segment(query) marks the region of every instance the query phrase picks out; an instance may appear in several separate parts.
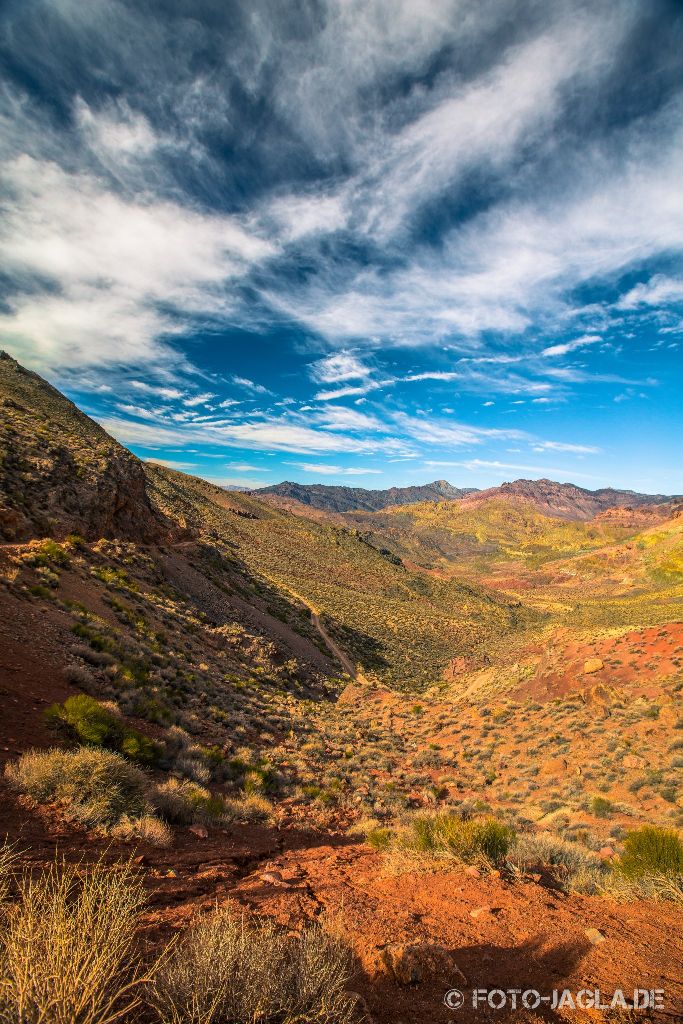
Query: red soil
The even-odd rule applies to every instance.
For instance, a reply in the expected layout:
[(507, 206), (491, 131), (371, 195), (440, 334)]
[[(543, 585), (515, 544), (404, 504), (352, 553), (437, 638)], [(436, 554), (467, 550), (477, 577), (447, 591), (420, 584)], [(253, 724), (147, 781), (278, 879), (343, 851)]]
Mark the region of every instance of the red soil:
[[(662, 988), (667, 992), (663, 1020), (683, 1019), (683, 943), (679, 911), (667, 905), (618, 905), (602, 899), (565, 895), (537, 882), (512, 882), (499, 877), (473, 877), (462, 870), (387, 876), (380, 856), (339, 832), (319, 833), (306, 826), (306, 809), (285, 804), (278, 828), (235, 827), (228, 830), (212, 829), (207, 840), (180, 830), (170, 851), (129, 843), (108, 843), (66, 825), (52, 812), (31, 810), (1, 782), (0, 791), (1, 831), (20, 846), (28, 866), (48, 865), (57, 851), (70, 860), (103, 856), (113, 860), (138, 855), (150, 896), (140, 932), (147, 943), (156, 944), (189, 921), (193, 915), (228, 900), (250, 912), (265, 913), (294, 929), (326, 910), (336, 914), (359, 959), (355, 984), (378, 1024), (423, 1024), (440, 1021), (606, 1020), (601, 1012), (495, 1011), (485, 1006), (475, 1012), (470, 1006), (471, 988), (534, 988), (543, 994), (555, 989), (599, 988), (610, 996), (614, 989)], [(75, 692), (62, 675), (66, 657), (59, 613), (1, 594), (0, 599), (0, 755), (4, 761), (32, 746), (48, 746), (53, 740), (41, 722), (45, 705)], [(418, 984), (401, 986), (379, 969), (383, 946), (405, 941), (423, 947), (440, 947), (450, 952), (455, 965), (433, 961)], [(445, 991), (454, 986), (464, 991), (468, 1002), (460, 1011), (450, 1011), (442, 1004)], [(596, 927), (607, 940), (593, 946), (584, 932)], [(470, 911), (489, 908), (473, 918)]]

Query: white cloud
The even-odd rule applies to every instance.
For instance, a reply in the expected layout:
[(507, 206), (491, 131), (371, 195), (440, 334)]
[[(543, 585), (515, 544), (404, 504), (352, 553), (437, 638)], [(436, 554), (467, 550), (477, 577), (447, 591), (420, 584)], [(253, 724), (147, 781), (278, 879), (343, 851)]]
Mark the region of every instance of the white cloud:
[(358, 476), (370, 474), (381, 474), (382, 470), (359, 467), (341, 467), (336, 465), (332, 465), (308, 463), (290, 463), (303, 471), (311, 474), (335, 476), (340, 475), (354, 475)]
[(251, 380), (251, 379), (235, 375), (231, 379), (234, 384), (256, 394), (271, 394), (268, 388)]
[(617, 302), (617, 308), (626, 310), (635, 309), (640, 306), (657, 306), (683, 302), (683, 279), (673, 278), (661, 274), (653, 276), (648, 282), (636, 285)]
[(151, 464), (165, 467), (181, 471), (189, 469), (194, 469), (197, 467), (197, 463), (171, 460), (159, 458), (148, 458), (145, 461)]
[(429, 420), (411, 416), (404, 413), (396, 413), (393, 418), (400, 426), (406, 435), (415, 439), (432, 444), (448, 446), (453, 445), (457, 446), (464, 445), (479, 444), (488, 439), (525, 439), (528, 435), (516, 429), (484, 428), (444, 421)]
[(368, 377), (370, 370), (358, 358), (353, 352), (344, 350), (330, 355), (311, 364), (309, 368), (312, 379), (317, 382), (327, 384)]
[(533, 445), (533, 451), (543, 451), (547, 450), (579, 454), (597, 454), (602, 450), (597, 447), (569, 443), (549, 441), (543, 442), (539, 442)]
[(564, 355), (582, 348), (602, 341), (602, 336), (593, 334), (591, 335), (584, 335), (580, 337), (564, 343), (560, 343), (544, 348), (541, 352), (541, 356), (547, 357)]
[(532, 325), (565, 323), (574, 311), (567, 296), (585, 282), (610, 279), (651, 258), (683, 250), (683, 136), (680, 104), (673, 103), (656, 118), (631, 130), (622, 142), (629, 144), (629, 159), (589, 147), (575, 157), (570, 175), (559, 169), (550, 189), (539, 186), (534, 195), (508, 197), (447, 233), (439, 250), (413, 248), (400, 268), (380, 273), (373, 267), (361, 269), (349, 280), (340, 282), (336, 273), (325, 276), (325, 268), (304, 288), (270, 296), (276, 305), (338, 344), (354, 337), (372, 348), (385, 341), (408, 346), (432, 344), (447, 336), (457, 336), (460, 348), (475, 347), (484, 331), (515, 335)]
[(130, 386), (145, 393), (155, 395), (170, 401), (179, 399), (183, 397), (184, 392), (176, 388), (157, 385), (151, 385), (146, 382), (138, 380), (130, 380)]
[(243, 275), (251, 266), (273, 252), (272, 244), (248, 232), (234, 217), (209, 215), (166, 201), (122, 198), (88, 173), (71, 174), (52, 163), (25, 156), (2, 165), (4, 184), (13, 196), (0, 227), (0, 252), (5, 272), (21, 287), (37, 280), (52, 282), (48, 291), (17, 292), (10, 300), (10, 312), (0, 315), (0, 328), (19, 356), (39, 368), (115, 364), (137, 365), (162, 360), (164, 341), (184, 330), (182, 317), (224, 315), (234, 305), (225, 284)]
[(592, 475), (564, 468), (539, 466), (534, 465), (507, 463), (496, 460), (471, 459), (458, 462), (454, 461), (447, 462), (430, 460), (425, 462), (425, 466), (432, 467), (442, 466), (461, 467), (472, 473), (488, 473), (492, 470), (527, 472), (542, 475), (548, 475), (560, 479), (570, 473), (573, 477), (590, 480), (595, 479)]
[(187, 407), (195, 407), (199, 405), (204, 405), (216, 396), (214, 393), (206, 392), (185, 399), (183, 404)]
[(104, 428), (123, 443), (151, 446), (192, 444), (226, 448), (237, 447), (255, 450), (294, 452), (304, 454), (331, 452), (401, 454), (409, 454), (411, 450), (406, 442), (393, 437), (365, 439), (308, 427), (282, 419), (265, 419), (258, 422), (181, 424), (175, 425), (161, 420), (155, 423), (142, 423), (105, 415), (99, 420)]
[(319, 424), (326, 429), (335, 430), (364, 431), (382, 431), (387, 432), (387, 428), (376, 416), (370, 415), (342, 406), (328, 406), (315, 415), (315, 422)]

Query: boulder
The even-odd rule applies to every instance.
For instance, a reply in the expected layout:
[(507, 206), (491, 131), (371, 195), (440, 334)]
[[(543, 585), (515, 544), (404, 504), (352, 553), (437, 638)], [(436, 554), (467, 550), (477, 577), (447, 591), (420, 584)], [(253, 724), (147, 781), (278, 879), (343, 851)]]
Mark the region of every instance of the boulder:
[(583, 668), (583, 672), (586, 674), (594, 673), (604, 668), (604, 662), (599, 657), (593, 657), (585, 660)]

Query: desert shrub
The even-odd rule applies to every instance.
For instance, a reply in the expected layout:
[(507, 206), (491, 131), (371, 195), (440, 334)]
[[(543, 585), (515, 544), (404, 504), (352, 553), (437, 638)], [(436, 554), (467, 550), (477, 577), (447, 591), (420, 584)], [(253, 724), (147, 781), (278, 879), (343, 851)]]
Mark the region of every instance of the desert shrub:
[(382, 827), (375, 827), (368, 831), (366, 837), (366, 841), (374, 850), (381, 851), (387, 850), (390, 846), (393, 835), (392, 830)]
[(208, 823), (220, 819), (224, 812), (225, 802), (222, 798), (213, 796), (208, 789), (190, 780), (170, 778), (168, 781), (156, 787), (153, 796), (153, 802), (158, 812), (165, 820), (176, 824), (185, 825), (200, 821)]
[(268, 822), (272, 815), (272, 805), (264, 796), (257, 794), (245, 794), (236, 798), (229, 798), (224, 801), (222, 819), (225, 823), (234, 821), (255, 824)]
[(254, 1024), (293, 1024), (304, 1021), (308, 1024), (345, 1024), (353, 1019), (353, 1000), (344, 992), (350, 972), (350, 955), (342, 941), (330, 935), (319, 925), (313, 925), (299, 936), (288, 936), (271, 922), (252, 923), (232, 917), (229, 910), (223, 909), (201, 919), (187, 931), (156, 975), (151, 999), (160, 1020), (167, 1024)]
[(132, 818), (124, 814), (112, 829), (110, 834), (115, 838), (125, 841), (137, 840), (161, 847), (168, 847), (172, 845), (173, 839), (173, 833), (167, 824), (152, 814), (146, 814), (139, 817)]
[(605, 818), (609, 816), (613, 809), (613, 804), (609, 799), (600, 796), (596, 796), (592, 798), (590, 805), (590, 809), (595, 816), (601, 818)]
[(104, 1024), (129, 1017), (140, 1002), (141, 973), (133, 960), (135, 919), (143, 901), (143, 887), (128, 867), (116, 868), (99, 863), (82, 872), (75, 866), (55, 865), (37, 877), (25, 876), (19, 884), (19, 899), (8, 907), (0, 925), (0, 1019), (8, 1024)]
[(86, 694), (80, 694), (68, 698), (63, 705), (55, 704), (49, 707), (46, 712), (48, 723), (64, 732), (71, 739), (82, 743), (117, 751), (140, 763), (152, 765), (158, 763), (162, 752), (161, 746), (138, 731), (127, 726), (115, 711)]
[(637, 830), (628, 833), (624, 840), (625, 850), (617, 865), (618, 872), (628, 879), (637, 879), (649, 874), (654, 874), (675, 877), (683, 875), (683, 843), (675, 830), (646, 825)]
[(422, 853), (450, 855), (465, 863), (484, 861), (494, 864), (501, 862), (507, 854), (514, 837), (513, 829), (492, 818), (478, 818), (466, 819), (454, 814), (443, 813), (431, 815), (418, 815), (412, 820), (408, 832), (401, 837), (402, 848)]
[(149, 812), (149, 783), (143, 772), (115, 753), (94, 748), (81, 747), (73, 751), (55, 749), (27, 751), (17, 762), (7, 765), (5, 771), (10, 784), (40, 803), (59, 802), (66, 817), (88, 826), (115, 826), (123, 815), (139, 817)]
[(60, 544), (53, 540), (49, 539), (42, 542), (39, 547), (31, 550), (24, 556), (24, 561), (28, 564), (35, 567), (44, 567), (59, 566), (64, 567), (69, 564), (69, 557), (67, 552)]
[(566, 882), (583, 872), (588, 872), (601, 866), (600, 860), (596, 855), (577, 843), (553, 835), (541, 833), (517, 836), (506, 860), (511, 867), (521, 872), (532, 867), (549, 867), (558, 881)]

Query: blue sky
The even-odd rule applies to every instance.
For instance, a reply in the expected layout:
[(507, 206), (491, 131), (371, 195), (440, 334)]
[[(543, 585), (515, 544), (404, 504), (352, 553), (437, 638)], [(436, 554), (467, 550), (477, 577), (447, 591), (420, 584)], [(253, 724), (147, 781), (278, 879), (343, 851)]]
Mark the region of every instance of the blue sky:
[(590, 487), (609, 485), (682, 493), (683, 187), (683, 7), (673, 0), (303, 0), (296, 2), (205, 0), (6, 0), (0, 15), (0, 344), (53, 382), (139, 455), (227, 484), (258, 486), (284, 479), (378, 487), (446, 478), (456, 484), (482, 487), (521, 477), (549, 477)]

